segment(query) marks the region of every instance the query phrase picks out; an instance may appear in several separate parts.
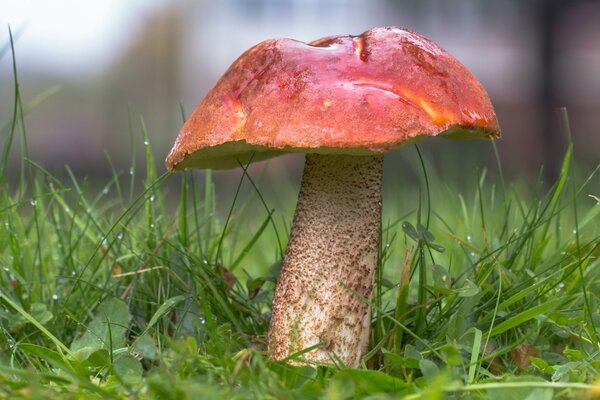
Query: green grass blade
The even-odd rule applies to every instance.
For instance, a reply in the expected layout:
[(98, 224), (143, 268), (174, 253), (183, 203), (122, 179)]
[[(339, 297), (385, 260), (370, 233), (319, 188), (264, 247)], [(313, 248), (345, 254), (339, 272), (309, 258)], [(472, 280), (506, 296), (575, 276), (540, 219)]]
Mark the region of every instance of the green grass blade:
[(552, 299), (526, 310), (521, 312), (516, 315), (509, 318), (496, 326), (490, 331), (485, 334), (493, 337), (505, 332), (519, 325), (523, 324), (540, 315), (554, 311), (574, 298), (571, 296)]
[(146, 326), (143, 333), (139, 336), (143, 336), (145, 334), (158, 323), (158, 321), (172, 309), (177, 305), (186, 299), (186, 295), (180, 295), (168, 299), (159, 307), (150, 320)]
[(69, 348), (65, 345), (55, 336), (34, 318), (20, 306), (4, 293), (4, 291), (0, 290), (0, 298), (7, 304), (16, 311), (24, 318), (33, 325), (43, 334), (55, 344), (57, 348), (63, 352), (73, 358), (73, 355)]
[(238, 256), (231, 264), (229, 267), (229, 271), (233, 272), (243, 260), (250, 251), (254, 246), (263, 233), (270, 222), (272, 217), (273, 211), (271, 211), (258, 229), (253, 235), (246, 245), (242, 250)]
[(474, 334), (473, 345), (471, 349), (471, 355), (468, 373), (467, 379), (467, 383), (472, 384), (474, 380), (479, 364), (477, 361), (480, 353), (482, 340), (482, 331), (474, 327)]
[(213, 221), (212, 223), (214, 212), (215, 207), (214, 200), (214, 185), (212, 179), (212, 170), (208, 169), (205, 171), (204, 194), (204, 210), (203, 217), (204, 229), (203, 236), (204, 242), (203, 253), (208, 256), (212, 235)]

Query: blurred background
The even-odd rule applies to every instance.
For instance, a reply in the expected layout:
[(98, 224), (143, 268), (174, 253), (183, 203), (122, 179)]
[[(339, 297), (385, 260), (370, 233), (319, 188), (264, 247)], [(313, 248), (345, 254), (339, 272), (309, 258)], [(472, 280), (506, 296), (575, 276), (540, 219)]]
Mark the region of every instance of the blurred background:
[[(27, 110), (26, 127), (31, 157), (53, 171), (61, 171), (69, 163), (78, 174), (101, 178), (110, 175), (108, 155), (119, 170), (129, 168), (131, 154), (130, 125), (139, 150), (141, 146), (140, 121), (143, 117), (156, 158), (162, 163), (175, 138), (182, 121), (182, 109), (189, 114), (225, 70), (244, 50), (266, 38), (288, 37), (306, 41), (333, 34), (359, 34), (370, 27), (390, 25), (409, 28), (432, 39), (464, 63), (486, 87), (495, 106), (504, 135), (498, 146), (506, 174), (536, 176), (543, 164), (546, 179), (553, 179), (565, 149), (566, 136), (557, 108), (567, 106), (579, 162), (595, 165), (600, 157), (600, 1), (445, 0), (205, 0), (84, 0), (1, 0), (0, 11), (0, 127), (10, 122), (13, 105), (13, 79), (8, 30), (9, 25), (13, 32), (21, 93)], [(444, 140), (429, 144), (432, 158), (444, 162), (447, 151), (463, 155), (466, 151), (492, 165), (494, 156), (489, 144), (449, 144)], [(290, 157), (280, 162), (293, 172), (300, 167), (301, 157)]]

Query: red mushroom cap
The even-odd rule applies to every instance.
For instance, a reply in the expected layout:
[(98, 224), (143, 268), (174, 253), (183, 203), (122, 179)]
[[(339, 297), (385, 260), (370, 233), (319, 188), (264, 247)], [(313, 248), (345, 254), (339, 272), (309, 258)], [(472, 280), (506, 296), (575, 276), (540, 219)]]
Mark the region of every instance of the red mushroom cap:
[(266, 40), (251, 48), (238, 58), (197, 107), (184, 125), (166, 161), (168, 170), (179, 170), (187, 168), (229, 168), (288, 152), (327, 153), (366, 155), (386, 152), (424, 137), (442, 135), (457, 138), (495, 138), (501, 135), (493, 107), (486, 92), (476, 78), (457, 60), (428, 39), (410, 31), (391, 27), (371, 29), (358, 36), (337, 36), (320, 39), (307, 44), (289, 39)]

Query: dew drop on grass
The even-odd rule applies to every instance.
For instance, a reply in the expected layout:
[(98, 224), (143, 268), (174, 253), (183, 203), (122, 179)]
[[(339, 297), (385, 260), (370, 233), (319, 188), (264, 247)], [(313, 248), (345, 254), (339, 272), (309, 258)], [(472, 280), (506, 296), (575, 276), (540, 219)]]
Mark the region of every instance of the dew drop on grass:
[(572, 232), (574, 235), (577, 234), (577, 230), (575, 229), (574, 228)]
[(148, 140), (144, 140), (143, 144), (146, 146), (150, 145), (149, 144)]
[(104, 187), (102, 191), (103, 196), (104, 195), (107, 194), (109, 190), (108, 187)]
[(9, 272), (9, 269), (7, 267), (3, 267), (3, 269), (5, 272)]
[(156, 195), (152, 194), (149, 199), (152, 203), (153, 202), (155, 201), (155, 196)]
[(129, 174), (132, 175), (134, 174), (134, 169), (132, 166), (129, 170)]
[(199, 320), (200, 324), (205, 324), (206, 322), (205, 318), (201, 316), (200, 318), (199, 316)]
[(476, 253), (474, 252), (472, 252), (470, 253), (471, 257), (475, 257), (476, 255)]
[(31, 205), (35, 207), (37, 205), (37, 201), (36, 199), (32, 199), (30, 202)]
[(117, 237), (119, 240), (123, 239), (123, 235), (124, 236), (123, 232), (119, 232), (117, 236)]
[(65, 207), (65, 211), (68, 215), (69, 214), (71, 213), (71, 209), (69, 207)]
[(52, 298), (54, 299), (52, 300), (56, 300), (54, 301), (58, 300), (58, 296), (55, 292), (55, 294), (53, 294)]
[(467, 235), (466, 239), (469, 243), (470, 242), (472, 241), (472, 237), (469, 235)]

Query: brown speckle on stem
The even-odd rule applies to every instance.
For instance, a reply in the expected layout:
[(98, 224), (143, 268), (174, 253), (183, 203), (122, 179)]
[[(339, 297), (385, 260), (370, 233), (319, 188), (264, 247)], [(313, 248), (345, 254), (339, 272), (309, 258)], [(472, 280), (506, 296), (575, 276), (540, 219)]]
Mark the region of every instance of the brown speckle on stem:
[(292, 230), (274, 300), (269, 336), (269, 349), (272, 359), (282, 359), (306, 348), (321, 343), (320, 347), (302, 355), (303, 359), (330, 364), (333, 352), (346, 366), (359, 366), (361, 356), (367, 351), (370, 323), (370, 307), (360, 296), (370, 299), (379, 246), (379, 228), (383, 156), (356, 156), (308, 154), (306, 158), (306, 163)]

